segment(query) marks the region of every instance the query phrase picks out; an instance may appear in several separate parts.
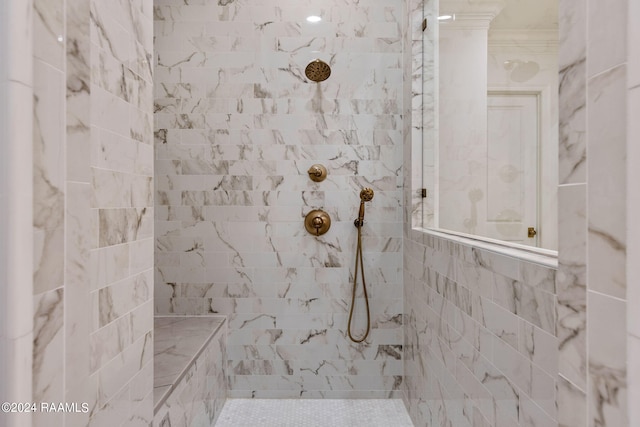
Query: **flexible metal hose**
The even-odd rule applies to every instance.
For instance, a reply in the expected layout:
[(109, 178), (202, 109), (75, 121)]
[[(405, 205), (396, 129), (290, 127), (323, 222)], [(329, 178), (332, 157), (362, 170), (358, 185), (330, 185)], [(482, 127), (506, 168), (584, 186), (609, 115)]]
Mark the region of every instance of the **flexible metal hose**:
[[(356, 259), (355, 262), (353, 287), (352, 292), (352, 298), (348, 322), (348, 330), (347, 330), (349, 338), (354, 342), (359, 343), (364, 341), (367, 337), (370, 331), (370, 313), (368, 297), (366, 285), (364, 268), (363, 264), (362, 241), (362, 227), (363, 223), (362, 218), (358, 218), (355, 223), (358, 230), (357, 239)], [(357, 286), (358, 273), (359, 267), (361, 271), (363, 290), (366, 307), (367, 323), (366, 330), (362, 338), (357, 339), (352, 336), (351, 327), (355, 303)], [(364, 217), (363, 213), (360, 217)]]
[[(352, 298), (348, 322), (348, 337), (354, 342), (359, 343), (364, 341), (368, 336), (370, 329), (370, 311), (363, 264), (362, 241), (361, 224), (358, 227), (357, 245), (355, 266), (354, 273), (354, 278), (352, 292)], [(356, 296), (358, 272), (360, 267), (362, 278), (363, 292), (366, 306), (367, 324), (365, 333), (361, 338), (355, 339), (351, 331), (351, 327), (355, 303)]]

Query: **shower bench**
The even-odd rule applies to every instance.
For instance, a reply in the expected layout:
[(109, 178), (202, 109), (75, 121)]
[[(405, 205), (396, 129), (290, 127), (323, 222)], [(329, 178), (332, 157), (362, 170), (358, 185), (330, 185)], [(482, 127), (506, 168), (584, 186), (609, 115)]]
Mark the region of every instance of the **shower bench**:
[(225, 367), (226, 353), (226, 320), (224, 316), (163, 316), (154, 318), (154, 427), (205, 426), (210, 426), (214, 424), (224, 404), (227, 392)]

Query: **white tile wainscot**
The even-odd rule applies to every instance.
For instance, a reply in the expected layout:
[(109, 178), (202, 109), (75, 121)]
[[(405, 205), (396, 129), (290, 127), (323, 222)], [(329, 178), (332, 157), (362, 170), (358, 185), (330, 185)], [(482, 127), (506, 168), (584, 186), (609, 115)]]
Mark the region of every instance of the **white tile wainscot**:
[(227, 382), (225, 370), (226, 356), (226, 320), (224, 316), (168, 316), (154, 318), (155, 333), (154, 342), (154, 419), (153, 426), (171, 427), (184, 426), (209, 426), (214, 424), (225, 402), (227, 393)]
[(486, 426), (521, 426), (550, 427), (557, 426), (556, 390), (559, 342), (556, 333), (556, 276), (557, 262), (555, 257), (429, 230), (428, 232), (413, 229), (405, 241), (404, 261), (406, 334), (404, 347), (405, 373), (405, 402), (415, 425), (453, 425), (457, 427)]

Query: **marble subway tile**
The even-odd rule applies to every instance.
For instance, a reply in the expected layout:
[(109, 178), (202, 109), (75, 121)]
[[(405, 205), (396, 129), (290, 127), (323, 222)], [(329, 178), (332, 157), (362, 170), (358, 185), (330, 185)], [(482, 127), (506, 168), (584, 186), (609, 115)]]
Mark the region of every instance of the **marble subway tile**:
[(151, 269), (146, 272), (126, 279), (103, 288), (98, 291), (100, 327), (104, 326), (142, 304), (150, 299), (152, 282), (153, 283)]
[[(35, 400), (53, 402), (87, 402), (91, 411), (86, 414), (38, 414), (33, 420), (36, 425), (58, 424), (63, 425), (148, 425), (152, 420), (151, 384), (140, 379), (152, 374), (149, 349), (144, 349), (152, 334), (151, 272), (153, 252), (152, 220), (153, 214), (152, 87), (149, 63), (152, 39), (152, 2), (148, 0), (103, 4), (89, 1), (67, 0), (50, 2), (40, 1), (33, 3), (34, 79), (34, 172), (35, 240), (33, 385)], [(133, 294), (123, 290), (128, 279), (133, 282)], [(134, 282), (146, 271), (146, 286)]]
[(626, 61), (627, 41), (627, 18), (628, 4), (624, 2), (613, 4), (609, 7), (604, 7), (600, 3), (589, 0), (587, 4), (587, 20), (588, 30), (587, 34), (588, 76), (591, 77)]
[(507, 280), (499, 278), (494, 283), (494, 295), (493, 299), (497, 304), (548, 332), (555, 333), (556, 312), (555, 311), (556, 299), (555, 295), (542, 291), (540, 291), (520, 282)]
[(128, 415), (131, 411), (132, 407), (130, 399), (130, 390), (128, 385), (125, 386), (108, 401), (104, 402), (97, 401), (95, 406), (92, 407), (89, 423), (90, 425), (100, 427), (106, 427), (114, 424), (112, 423), (122, 424), (127, 419)]
[(90, 102), (92, 121), (91, 126), (107, 130), (119, 135), (129, 137), (130, 135), (129, 104), (124, 100), (110, 93), (96, 85), (92, 84), (90, 90), (91, 91)]
[[(64, 152), (64, 121), (62, 117), (64, 110), (59, 107), (64, 93), (64, 74), (42, 60), (34, 60), (33, 151), (33, 224), (35, 233), (34, 246), (34, 294), (53, 290), (63, 285), (64, 263), (64, 221), (65, 217), (64, 206), (64, 164), (61, 160)], [(39, 11), (37, 23), (40, 19), (51, 20), (52, 31), (57, 32), (63, 18), (60, 14), (61, 4), (38, 4), (35, 9)]]
[(52, 2), (44, 1), (36, 1), (33, 3), (34, 11), (34, 33), (33, 38), (38, 41), (34, 45), (34, 54), (35, 58), (39, 59), (61, 70), (65, 61), (64, 54), (65, 49), (64, 40), (65, 13), (63, 1), (56, 1)]
[(585, 393), (576, 387), (564, 377), (560, 375), (558, 379), (557, 392), (558, 426), (565, 427), (577, 425), (578, 426), (587, 425), (587, 398)]
[(92, 291), (98, 289), (116, 281), (121, 280), (127, 277), (129, 270), (130, 249), (129, 245), (115, 245), (97, 249), (91, 250), (89, 256), (90, 257), (91, 287)]
[[(625, 132), (626, 128), (626, 66), (622, 65), (608, 70), (589, 80), (588, 118), (591, 125), (588, 140), (589, 153), (594, 156), (588, 160), (589, 167), (588, 206), (588, 277), (589, 289), (623, 299), (626, 294), (625, 262), (626, 258), (626, 198), (626, 172), (625, 161), (627, 153)], [(600, 179), (603, 170), (607, 170), (607, 180)], [(610, 209), (600, 209), (605, 203)], [(606, 148), (602, 141), (607, 141)]]
[(118, 172), (92, 168), (92, 185), (94, 190), (93, 194), (92, 207), (109, 208), (140, 207), (151, 206), (153, 201), (153, 181), (151, 176), (145, 176), (121, 173)]
[(143, 271), (152, 269), (154, 265), (154, 242), (153, 237), (141, 240), (130, 243), (130, 258), (129, 262), (130, 274), (135, 274), (143, 272)]
[(558, 304), (557, 313), (558, 318), (556, 327), (559, 344), (559, 373), (581, 390), (586, 391), (587, 385), (587, 350), (586, 346), (587, 284), (586, 270), (587, 254), (587, 214), (586, 185), (573, 185), (571, 186), (560, 186), (559, 191), (560, 202), (559, 231), (560, 250), (559, 255), (559, 263), (562, 267), (557, 275)]
[(67, 232), (65, 236), (65, 306), (73, 308), (73, 312), (67, 310), (65, 324), (65, 346), (75, 350), (66, 354), (65, 361), (65, 382), (67, 390), (75, 389), (83, 384), (89, 374), (89, 363), (90, 353), (89, 336), (92, 326), (90, 320), (92, 307), (90, 293), (91, 276), (90, 269), (90, 223), (89, 219), (90, 209), (89, 202), (91, 189), (88, 183), (70, 183), (66, 185), (68, 198), (66, 205)]
[(537, 366), (544, 370), (548, 374), (555, 378), (557, 374), (559, 356), (558, 351), (559, 342), (557, 338), (524, 320), (519, 319), (519, 333), (518, 350)]
[(555, 420), (544, 412), (540, 407), (536, 405), (534, 401), (525, 396), (524, 395), (521, 399), (520, 417), (519, 420), (520, 425), (541, 426), (552, 426), (558, 424)]
[(90, 367), (91, 373), (95, 373), (112, 359), (122, 353), (131, 341), (131, 337), (130, 322), (128, 316), (119, 319), (97, 330), (90, 335), (91, 356), (90, 363)]
[(52, 401), (63, 395), (64, 373), (64, 288), (58, 289), (40, 294), (34, 297), (34, 307), (33, 357), (32, 378), (34, 400), (41, 402)]
[(96, 376), (94, 375), (89, 376), (84, 375), (80, 378), (76, 378), (77, 382), (74, 386), (68, 388), (65, 393), (65, 402), (77, 402), (86, 403), (89, 408), (89, 412), (85, 413), (68, 413), (65, 420), (66, 424), (71, 427), (76, 427), (85, 426), (89, 423), (90, 415), (96, 413), (97, 405), (96, 401), (97, 397), (95, 391), (97, 389)]
[[(408, 393), (409, 409), (415, 422), (440, 422), (441, 418), (460, 425), (556, 425), (556, 408), (557, 340), (555, 336), (555, 270), (496, 255), (486, 256), (485, 252), (430, 236), (422, 236), (405, 243), (404, 260), (406, 331), (404, 348), (406, 393)], [(456, 266), (456, 274), (447, 277), (430, 270), (431, 266), (448, 256)], [(471, 288), (471, 312), (466, 312), (464, 304), (456, 304), (457, 298), (452, 290), (459, 288), (461, 283)], [(455, 396), (459, 394), (469, 396), (467, 400)], [(444, 406), (441, 402), (445, 401), (457, 404)], [(430, 375), (438, 380), (429, 382)]]
[(582, 183), (586, 182), (587, 141), (586, 92), (587, 70), (587, 35), (586, 31), (587, 19), (587, 0), (580, 0), (572, 2), (559, 2), (559, 9), (559, 66), (560, 70), (559, 93), (559, 184)]
[(100, 231), (99, 238), (99, 243), (100, 247), (116, 245), (150, 237), (152, 236), (153, 224), (153, 209), (148, 207), (140, 208), (117, 208), (99, 209), (98, 214)]
[[(628, 364), (627, 376), (628, 394), (628, 402), (637, 402), (640, 391), (640, 371), (637, 364)], [(627, 356), (628, 360), (638, 360), (640, 353), (640, 339), (633, 335), (629, 334), (627, 342)], [(633, 423), (640, 418), (639, 408), (635, 405), (631, 404), (629, 407), (628, 423)]]
[(506, 310), (500, 306), (489, 301), (483, 304), (483, 310), (484, 326), (493, 334), (505, 343), (516, 349), (518, 348), (519, 343), (522, 338), (520, 338), (521, 332), (519, 329), (519, 325), (521, 321), (516, 315)]
[(153, 330), (152, 323), (153, 325), (153, 317), (154, 311), (153, 304), (153, 300), (148, 300), (148, 301), (136, 308), (130, 313), (131, 333), (131, 337), (132, 341), (137, 340), (144, 335)]
[(546, 413), (551, 419), (556, 420), (557, 418), (557, 394), (556, 390), (557, 382), (557, 375), (553, 374), (548, 374), (534, 364), (532, 364), (531, 375), (532, 380), (530, 396), (532, 401)]
[(627, 338), (625, 333), (626, 315), (626, 305), (624, 301), (594, 292), (588, 292), (587, 332), (588, 354), (588, 383), (590, 387), (587, 404), (588, 422), (594, 424), (613, 425), (626, 423), (627, 411), (627, 365), (626, 354)]
[(498, 369), (516, 386), (527, 394), (531, 394), (532, 384), (532, 372), (530, 362), (513, 348), (509, 346), (501, 340), (494, 340), (494, 347), (493, 362)]
[[(117, 357), (101, 368), (98, 372), (98, 404), (105, 404), (117, 397), (118, 393), (123, 387), (127, 389), (131, 386), (130, 381), (132, 377), (144, 367), (148, 363), (152, 363), (153, 353), (152, 332), (149, 332), (131, 344), (122, 352), (121, 357)], [(130, 398), (127, 394), (126, 399), (131, 404)]]

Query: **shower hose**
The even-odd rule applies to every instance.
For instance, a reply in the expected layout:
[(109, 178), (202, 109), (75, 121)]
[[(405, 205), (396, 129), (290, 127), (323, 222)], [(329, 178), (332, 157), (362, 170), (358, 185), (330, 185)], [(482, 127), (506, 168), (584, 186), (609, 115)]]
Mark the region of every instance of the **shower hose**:
[[(362, 220), (356, 220), (355, 224), (357, 228), (357, 243), (353, 285), (351, 305), (350, 309), (347, 329), (349, 338), (354, 342), (359, 343), (363, 342), (368, 336), (370, 329), (370, 314), (368, 297), (365, 279), (365, 275), (363, 263), (362, 242), (362, 227), (363, 223)], [(351, 331), (351, 327), (355, 303), (356, 297), (357, 282), (359, 269), (361, 270), (364, 298), (366, 306), (367, 324), (365, 333), (361, 338), (355, 339)]]

